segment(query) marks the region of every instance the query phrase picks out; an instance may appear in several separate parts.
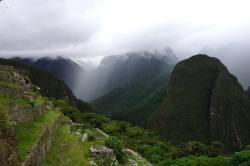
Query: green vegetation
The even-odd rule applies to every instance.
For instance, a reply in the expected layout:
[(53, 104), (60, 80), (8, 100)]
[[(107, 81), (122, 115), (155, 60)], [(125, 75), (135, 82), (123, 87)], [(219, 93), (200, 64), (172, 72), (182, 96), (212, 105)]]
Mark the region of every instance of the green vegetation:
[(52, 143), (52, 146), (48, 153), (46, 154), (45, 158), (42, 163), (42, 166), (81, 166), (88, 165), (88, 157), (89, 150), (81, 141), (79, 137), (74, 135), (69, 132), (69, 126), (65, 125), (58, 129), (58, 130)]
[(67, 116), (74, 121), (78, 121), (80, 116), (80, 112), (74, 107), (68, 104), (66, 101), (62, 100), (54, 100), (53, 103), (55, 107), (58, 107), (62, 109), (60, 111), (66, 116)]
[(28, 106), (33, 105), (33, 102), (27, 99), (19, 98), (20, 99), (16, 99), (16, 104), (20, 106)]
[[(97, 127), (101, 129), (105, 132), (113, 136), (116, 136), (116, 138), (112, 137), (106, 142), (107, 146), (111, 147), (118, 142), (120, 147), (127, 147), (136, 151), (153, 164), (159, 166), (224, 166), (246, 166), (250, 161), (250, 148), (247, 147), (245, 150), (235, 153), (231, 155), (224, 155), (224, 146), (219, 142), (213, 142), (209, 145), (202, 144), (201, 142), (195, 141), (188, 142), (179, 146), (175, 146), (171, 144), (165, 140), (160, 138), (156, 133), (148, 131), (142, 128), (134, 126), (126, 122), (110, 120), (111, 119), (92, 113), (80, 113), (80, 117), (79, 121), (89, 128), (93, 128)], [(131, 158), (140, 163), (140, 159), (136, 158), (135, 156), (131, 156), (127, 153), (127, 158)], [(101, 140), (100, 144), (106, 143)], [(94, 134), (96, 138), (101, 137)], [(90, 146), (88, 144), (88, 149)]]
[(124, 163), (126, 160), (126, 156), (124, 152), (122, 150), (122, 146), (119, 140), (115, 137), (110, 137), (105, 141), (105, 145), (110, 148), (113, 149), (118, 161), (120, 162), (118, 163)]
[[(171, 157), (171, 152), (174, 148), (174, 147), (164, 140), (159, 137), (156, 133), (150, 132), (138, 127), (136, 127), (128, 123), (120, 121), (113, 121), (108, 118), (92, 113), (80, 113), (80, 115), (78, 115), (79, 112), (80, 111), (76, 110), (74, 111), (78, 111), (78, 113), (72, 113), (71, 116), (75, 115), (79, 116), (81, 118), (75, 118), (79, 120), (77, 122), (81, 123), (89, 128), (95, 128), (97, 127), (101, 129), (105, 132), (113, 136), (116, 136), (118, 140), (118, 145), (123, 147), (127, 147), (134, 150), (138, 152), (144, 157), (151, 162), (155, 164), (158, 164), (164, 160)], [(112, 140), (116, 143), (116, 138)]]
[(242, 166), (246, 166), (250, 165), (250, 147), (248, 146), (242, 151), (234, 153), (234, 155), (232, 157), (232, 165)]
[(55, 118), (61, 114), (59, 112), (51, 111), (46, 111), (48, 112), (44, 112), (42, 116), (37, 119), (36, 120), (17, 124), (17, 129), (16, 134), (18, 146), (18, 150), (20, 157), (21, 160), (24, 160), (26, 155), (29, 153), (32, 148), (33, 145), (38, 141), (40, 137), (47, 125), (52, 123)]
[(33, 94), (33, 95), (35, 99), (33, 100), (21, 98), (15, 100), (17, 101), (15, 101), (17, 105), (22, 106), (30, 106), (35, 107), (43, 105), (45, 101), (43, 97), (36, 94)]
[(7, 101), (5, 97), (1, 96), (0, 97), (0, 130), (8, 128), (10, 126), (10, 122), (9, 118), (10, 119), (8, 114), (6, 110)]
[(43, 97), (41, 96), (37, 96), (34, 101), (34, 106), (37, 107), (35, 106), (40, 106), (44, 104), (45, 101)]
[(173, 161), (166, 161), (161, 165), (168, 166), (239, 166), (237, 165), (232, 165), (231, 162), (230, 157), (223, 157), (221, 156), (213, 158), (205, 156), (196, 157), (192, 156), (190, 156), (188, 157), (180, 158)]

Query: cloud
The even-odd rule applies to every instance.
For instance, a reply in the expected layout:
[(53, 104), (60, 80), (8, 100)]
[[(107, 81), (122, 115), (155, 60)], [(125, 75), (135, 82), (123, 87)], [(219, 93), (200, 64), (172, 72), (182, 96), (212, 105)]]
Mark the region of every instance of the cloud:
[(20, 1), (18, 0), (10, 0), (7, 4), (7, 8), (1, 4), (0, 11), (0, 50), (2, 52), (9, 53), (13, 52), (16, 53), (21, 52), (28, 53), (29, 51), (32, 53), (36, 52), (42, 54), (43, 52), (47, 53), (51, 51), (53, 53), (57, 51), (61, 52), (64, 50), (72, 50), (79, 45), (83, 45), (89, 42), (92, 36), (94, 36), (98, 30), (98, 22), (94, 22), (95, 18), (91, 17), (88, 13), (95, 3), (93, 0), (86, 0), (82, 4), (80, 0), (76, 1), (66, 0), (55, 1), (45, 0), (31, 0), (33, 1), (25, 0)]
[[(183, 59), (198, 53), (204, 53), (221, 58), (224, 63), (235, 73), (238, 74), (240, 64), (249, 57), (248, 43), (250, 43), (250, 12), (248, 8), (250, 4), (249, 0), (191, 0), (187, 1), (179, 0), (31, 0), (7, 0), (0, 3), (0, 56), (7, 56), (16, 55), (25, 56), (53, 56), (57, 55), (66, 56), (78, 60), (86, 59), (89, 61), (99, 61), (104, 56), (112, 54), (122, 54), (131, 51), (154, 49), (158, 49), (167, 46), (171, 47), (179, 58)], [(241, 63), (235, 66), (234, 62)]]

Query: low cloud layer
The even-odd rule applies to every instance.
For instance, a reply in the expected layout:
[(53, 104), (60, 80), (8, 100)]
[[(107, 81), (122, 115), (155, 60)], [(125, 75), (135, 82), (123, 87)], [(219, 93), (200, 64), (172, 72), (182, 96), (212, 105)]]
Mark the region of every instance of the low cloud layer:
[(244, 85), (245, 86), (250, 83), (241, 73), (246, 73), (244, 66), (249, 59), (250, 27), (250, 13), (248, 9), (250, 2), (246, 0), (191, 0), (187, 1), (179, 0), (83, 0), (7, 0), (0, 2), (0, 56), (55, 56), (59, 55), (78, 60), (88, 60), (96, 62), (105, 56), (113, 54), (123, 54), (130, 51), (141, 50), (149, 50), (158, 49), (167, 46), (171, 47), (179, 58), (182, 59), (198, 53), (204, 53), (218, 57), (229, 66), (230, 70), (237, 74)]

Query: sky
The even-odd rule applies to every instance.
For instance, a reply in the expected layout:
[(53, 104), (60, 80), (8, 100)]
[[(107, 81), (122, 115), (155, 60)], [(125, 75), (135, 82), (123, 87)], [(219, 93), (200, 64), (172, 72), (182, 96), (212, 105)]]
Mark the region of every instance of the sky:
[(205, 53), (211, 56), (215, 56), (219, 58), (230, 68), (233, 73), (237, 74), (244, 85), (249, 83), (247, 78), (240, 75), (243, 73), (250, 77), (248, 69), (241, 66), (247, 66), (250, 61), (250, 57), (249, 53), (250, 49), (250, 12), (249, 8), (250, 4), (250, 0), (5, 0), (0, 3), (0, 56), (63, 56), (77, 60), (84, 60), (96, 63), (105, 56), (116, 54), (123, 54), (127, 52), (142, 50), (149, 50), (159, 49), (169, 45), (174, 51), (180, 60), (198, 53)]

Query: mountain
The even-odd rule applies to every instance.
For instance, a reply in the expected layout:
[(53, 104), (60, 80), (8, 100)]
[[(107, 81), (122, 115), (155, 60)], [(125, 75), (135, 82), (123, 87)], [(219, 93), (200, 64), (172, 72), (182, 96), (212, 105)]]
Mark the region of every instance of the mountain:
[(64, 81), (71, 90), (74, 91), (74, 88), (78, 79), (80, 73), (84, 73), (84, 69), (79, 65), (71, 60), (67, 58), (61, 57), (52, 58), (48, 57), (38, 58), (40, 59), (25, 58), (15, 57), (17, 58), (13, 58), (13, 59), (25, 64), (31, 65), (34, 67), (45, 70), (55, 75)]
[(166, 83), (168, 79), (172, 69), (175, 62), (171, 59), (173, 52), (166, 52), (169, 54), (164, 54), (145, 52), (136, 52), (134, 53), (129, 53), (123, 56), (110, 56), (103, 59), (100, 71), (104, 71), (107, 73), (105, 81), (102, 92), (104, 95), (98, 98), (91, 103), (93, 107), (95, 112), (117, 119), (132, 122), (138, 125), (144, 126), (151, 115), (158, 107), (162, 100), (166, 90)]
[(166, 97), (163, 102), (160, 110), (152, 117), (150, 125), (151, 129), (159, 131), (163, 136), (172, 141), (178, 143), (192, 140), (196, 140), (208, 143), (212, 141), (219, 141), (225, 144), (225, 147), (229, 150), (241, 148), (250, 142), (249, 138), (250, 134), (250, 105), (242, 87), (237, 80), (218, 59), (210, 57), (206, 55), (197, 55), (180, 62), (175, 66), (168, 84), (168, 89)]
[(87, 103), (76, 98), (72, 92), (65, 83), (61, 79), (54, 75), (42, 69), (32, 67), (31, 65), (27, 65), (16, 60), (12, 59), (1, 59), (0, 57), (0, 64), (5, 65), (9, 65), (14, 67), (18, 70), (22, 71), (22, 73), (26, 76), (36, 85), (40, 87), (40, 93), (44, 96), (57, 99), (64, 99), (68, 101), (74, 106), (78, 108), (82, 111), (89, 111), (91, 110), (91, 106)]

